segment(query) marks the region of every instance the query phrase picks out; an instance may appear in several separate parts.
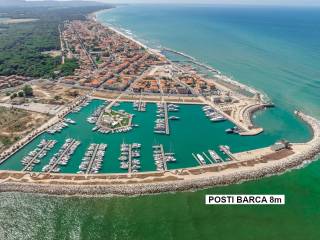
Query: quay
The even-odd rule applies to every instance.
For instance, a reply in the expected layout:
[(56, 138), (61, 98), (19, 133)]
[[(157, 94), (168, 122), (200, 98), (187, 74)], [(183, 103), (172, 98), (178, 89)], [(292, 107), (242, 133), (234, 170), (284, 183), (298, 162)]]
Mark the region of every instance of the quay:
[(24, 173), (24, 171), (28, 171), (27, 169), (31, 166), (44, 151), (48, 150), (48, 147), (54, 142), (56, 141), (53, 140), (49, 140), (46, 145), (42, 147), (42, 148), (29, 162), (22, 170)]
[[(205, 104), (210, 106), (211, 107), (217, 112), (223, 116), (231, 122), (235, 124), (240, 130), (239, 135), (244, 136), (252, 136), (257, 135), (263, 132), (264, 131), (263, 128), (250, 128), (249, 125), (251, 126), (252, 125), (250, 122), (250, 124), (238, 121), (233, 118), (227, 114), (218, 107), (212, 102), (203, 96), (199, 96), (199, 97)], [(246, 115), (246, 111), (242, 113)]]

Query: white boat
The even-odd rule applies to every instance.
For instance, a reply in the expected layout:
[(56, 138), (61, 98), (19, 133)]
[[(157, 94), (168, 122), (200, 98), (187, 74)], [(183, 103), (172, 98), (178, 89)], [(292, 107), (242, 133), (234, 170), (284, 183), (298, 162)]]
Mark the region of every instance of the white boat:
[(198, 154), (196, 155), (198, 159), (201, 163), (203, 165), (207, 164), (206, 163), (205, 160), (201, 154)]
[(209, 154), (210, 154), (211, 158), (217, 162), (222, 162), (222, 160), (218, 154), (213, 150), (208, 150)]

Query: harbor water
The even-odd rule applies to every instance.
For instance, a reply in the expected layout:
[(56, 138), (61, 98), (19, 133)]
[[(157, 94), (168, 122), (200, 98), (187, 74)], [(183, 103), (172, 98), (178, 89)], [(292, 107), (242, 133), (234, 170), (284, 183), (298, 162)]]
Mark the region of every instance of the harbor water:
[[(141, 167), (140, 171), (156, 171), (156, 166), (153, 157), (152, 146), (158, 144), (163, 144), (165, 152), (175, 153), (176, 162), (168, 163), (168, 168), (171, 169), (199, 166), (198, 162), (193, 158), (192, 153), (196, 154), (205, 152), (208, 156), (208, 150), (213, 149), (223, 157), (223, 154), (219, 150), (219, 145), (226, 145), (230, 146), (233, 152), (239, 152), (269, 146), (279, 139), (289, 139), (292, 141), (305, 141), (308, 137), (308, 128), (301, 122), (297, 122), (295, 129), (296, 132), (304, 128), (306, 133), (304, 136), (293, 134), (291, 130), (284, 128), (280, 131), (272, 131), (268, 130), (256, 137), (242, 137), (238, 135), (228, 134), (224, 131), (234, 126), (229, 122), (211, 122), (205, 115), (202, 109), (202, 105), (188, 105), (180, 104), (178, 112), (169, 112), (169, 116), (177, 116), (180, 120), (169, 120), (170, 135), (162, 135), (154, 133), (153, 129), (155, 125), (157, 107), (155, 103), (148, 103), (145, 112), (139, 112), (134, 110), (132, 102), (122, 102), (119, 106), (112, 108), (115, 110), (123, 110), (134, 115), (133, 120), (133, 124), (139, 125), (128, 132), (124, 133), (103, 134), (97, 131), (92, 131), (95, 125), (87, 122), (87, 120), (98, 107), (106, 103), (101, 100), (93, 100), (88, 106), (84, 106), (79, 112), (69, 114), (65, 117), (75, 121), (75, 124), (70, 124), (60, 132), (52, 134), (46, 133), (39, 136), (22, 149), (4, 162), (0, 167), (1, 170), (15, 170), (19, 171), (23, 169), (21, 161), (30, 151), (34, 150), (43, 139), (58, 141), (55, 145), (41, 161), (33, 169), (34, 172), (41, 172), (43, 167), (48, 164), (53, 155), (58, 152), (61, 147), (67, 138), (72, 138), (77, 140), (81, 143), (69, 160), (67, 165), (61, 167), (61, 173), (77, 173), (82, 160), (89, 145), (93, 143), (104, 143), (108, 145), (106, 153), (104, 157), (100, 173), (125, 173), (129, 170), (120, 169), (120, 162), (118, 159), (120, 155), (120, 145), (123, 143), (138, 143), (142, 144), (140, 162), (141, 160)], [(263, 122), (266, 114), (259, 113), (255, 120), (264, 126)], [(273, 109), (265, 111), (273, 111)]]

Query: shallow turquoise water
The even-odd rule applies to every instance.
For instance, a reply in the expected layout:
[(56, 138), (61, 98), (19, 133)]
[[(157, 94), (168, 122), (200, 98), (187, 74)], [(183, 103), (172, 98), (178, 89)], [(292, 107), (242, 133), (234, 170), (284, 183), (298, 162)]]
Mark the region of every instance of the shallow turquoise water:
[[(302, 169), (292, 171), (283, 175), (246, 183), (194, 192), (126, 198), (65, 198), (20, 194), (4, 193), (0, 194), (0, 239), (227, 239), (264, 240), (303, 239), (310, 240), (319, 239), (320, 203), (320, 162), (317, 161)], [(309, 137), (308, 129), (292, 116), (292, 110), (298, 108), (320, 118), (319, 102), (320, 98), (320, 66), (320, 8), (294, 8), (212, 7), (204, 6), (130, 6), (111, 10), (100, 17), (118, 26), (128, 29), (151, 46), (165, 46), (185, 52), (239, 80), (266, 92), (278, 108), (257, 113), (256, 122), (265, 128), (266, 132), (256, 138), (240, 138), (243, 142), (239, 147), (247, 147), (249, 141), (264, 139), (261, 143), (284, 136), (291, 140), (304, 141)], [(204, 197), (206, 193), (243, 194), (286, 194), (286, 206), (204, 206)], [(207, 133), (206, 138), (215, 139), (214, 133)], [(237, 142), (236, 136), (231, 136), (230, 143)], [(201, 126), (193, 122), (192, 129), (197, 129)]]

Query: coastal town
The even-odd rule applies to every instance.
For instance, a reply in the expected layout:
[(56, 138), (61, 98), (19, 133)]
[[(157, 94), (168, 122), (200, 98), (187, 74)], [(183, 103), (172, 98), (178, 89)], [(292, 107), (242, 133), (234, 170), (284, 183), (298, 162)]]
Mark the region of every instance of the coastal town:
[[(163, 191), (184, 190), (242, 181), (284, 171), (288, 168), (295, 167), (314, 156), (319, 151), (320, 121), (296, 111), (296, 115), (309, 125), (313, 131), (313, 138), (307, 143), (293, 143), (280, 139), (272, 145), (247, 151), (233, 152), (228, 142), (189, 152), (190, 166), (180, 165), (179, 153), (164, 143), (164, 137), (169, 138), (177, 133), (176, 126), (191, 119), (182, 114), (186, 108), (191, 106), (201, 112), (203, 126), (223, 126), (221, 134), (228, 135), (231, 144), (233, 136), (244, 138), (261, 134), (264, 130), (254, 124), (252, 117), (256, 111), (274, 106), (267, 97), (256, 90), (231, 80), (213, 68), (189, 59), (189, 64), (174, 62), (165, 56), (164, 51), (152, 49), (111, 27), (105, 26), (98, 22), (93, 15), (84, 20), (65, 21), (60, 27), (60, 54), (62, 65), (67, 60), (76, 60), (78, 65), (73, 74), (52, 79), (39, 79), (14, 75), (0, 78), (0, 107), (4, 109), (9, 119), (1, 122), (0, 163), (0, 179), (10, 189), (19, 188), (19, 183), (51, 185), (54, 193), (60, 184), (66, 184), (65, 193), (86, 192), (91, 186), (94, 192), (121, 194), (152, 193)], [(143, 129), (149, 120), (145, 114), (150, 114), (150, 108), (154, 109), (154, 125), (147, 130), (157, 142), (150, 144), (149, 148), (151, 165), (144, 162), (146, 142), (125, 142), (127, 134), (131, 136)], [(16, 169), (1, 169), (7, 163), (19, 158)], [(104, 161), (115, 161), (114, 170), (110, 172), (104, 169)], [(76, 158), (80, 161), (73, 171), (68, 170), (69, 162)], [(25, 129), (7, 125), (8, 121), (14, 122), (20, 120)], [(115, 147), (120, 154), (116, 153), (118, 159), (106, 159)], [(214, 74), (209, 76), (198, 71), (196, 66), (204, 68)], [(83, 184), (88, 188), (71, 187), (76, 182)], [(147, 188), (139, 189), (138, 184), (145, 184)], [(118, 141), (116, 146), (112, 146), (113, 141), (113, 137)], [(25, 146), (31, 151), (22, 153)], [(40, 187), (42, 192), (49, 192), (45, 188)], [(222, 174), (228, 177), (222, 179)], [(211, 131), (209, 127), (204, 131)], [(126, 187), (130, 183), (133, 187)], [(99, 183), (102, 187), (96, 188)]]

